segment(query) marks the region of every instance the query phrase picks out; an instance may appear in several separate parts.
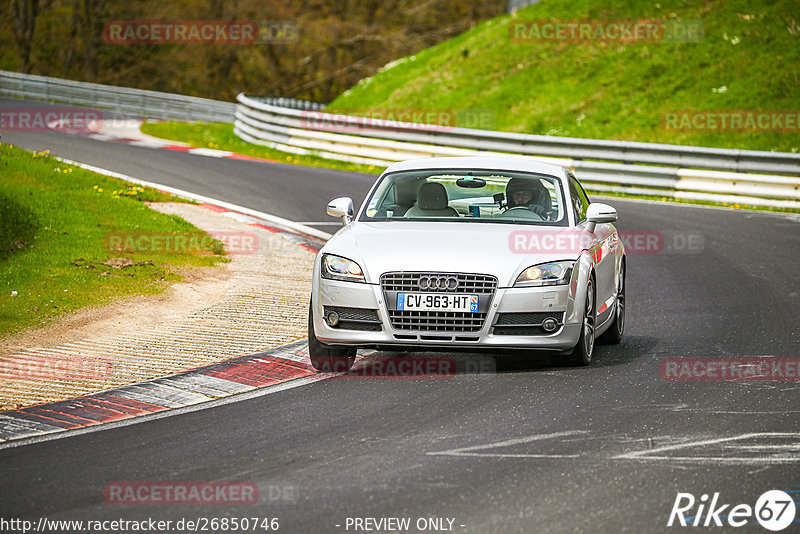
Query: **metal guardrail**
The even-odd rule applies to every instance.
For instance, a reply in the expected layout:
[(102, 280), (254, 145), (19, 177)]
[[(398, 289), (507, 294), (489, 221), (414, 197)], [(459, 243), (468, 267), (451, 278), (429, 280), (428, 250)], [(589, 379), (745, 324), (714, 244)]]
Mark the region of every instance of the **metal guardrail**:
[(286, 97), (261, 97), (251, 96), (252, 99), (262, 103), (278, 107), (288, 108), (292, 109), (309, 110), (317, 111), (326, 108), (325, 104), (308, 100)]
[(234, 122), (234, 133), (248, 142), (269, 145), (289, 152), (317, 154), (324, 157), (383, 166), (395, 161), (420, 157), (499, 154), (531, 157), (574, 168), (587, 188), (594, 191), (610, 191), (767, 206), (800, 208), (800, 154), (568, 138), (404, 123), (324, 113), (322, 104), (297, 99), (253, 98), (238, 94), (238, 104), (159, 92), (72, 81), (49, 77), (0, 71), (0, 96), (45, 100), (68, 105), (89, 106), (144, 118)]
[(329, 158), (382, 166), (398, 160), (424, 157), (490, 154), (527, 156), (573, 168), (583, 183), (595, 191), (609, 191), (766, 206), (800, 208), (800, 154), (726, 149), (557, 137), (405, 123), (281, 107), (239, 94), (233, 130), (244, 141), (267, 145), (294, 153), (314, 154)]
[(0, 71), (0, 96), (41, 100), (61, 104), (90, 107), (112, 111), (117, 114), (134, 116), (142, 118), (220, 122), (232, 122), (236, 107), (234, 103), (153, 91), (74, 81), (42, 76)]

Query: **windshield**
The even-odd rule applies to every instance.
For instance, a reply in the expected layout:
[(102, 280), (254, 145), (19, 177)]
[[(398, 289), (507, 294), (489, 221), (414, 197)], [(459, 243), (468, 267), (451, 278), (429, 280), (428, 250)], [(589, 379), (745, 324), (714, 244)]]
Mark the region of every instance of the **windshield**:
[(418, 169), (387, 174), (383, 177), (370, 198), (361, 216), (360, 221), (431, 220), (548, 225), (564, 226), (568, 225), (560, 178), (554, 176), (513, 171), (458, 169)]

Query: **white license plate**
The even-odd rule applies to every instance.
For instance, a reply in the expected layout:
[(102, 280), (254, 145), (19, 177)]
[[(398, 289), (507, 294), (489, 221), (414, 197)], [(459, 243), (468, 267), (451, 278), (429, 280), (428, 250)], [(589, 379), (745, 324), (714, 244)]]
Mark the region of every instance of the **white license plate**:
[(397, 309), (403, 311), (403, 310), (414, 311), (437, 311), (468, 312), (473, 313), (478, 312), (478, 305), (479, 299), (478, 295), (461, 295), (434, 293), (398, 293), (397, 298)]

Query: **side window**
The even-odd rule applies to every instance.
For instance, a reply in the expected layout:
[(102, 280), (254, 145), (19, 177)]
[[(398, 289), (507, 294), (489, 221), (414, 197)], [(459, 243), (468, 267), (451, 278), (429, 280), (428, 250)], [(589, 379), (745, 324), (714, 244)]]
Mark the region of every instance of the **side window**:
[(575, 180), (577, 191), (583, 207), (583, 211), (585, 215), (586, 210), (591, 202), (588, 197), (583, 188), (582, 185)]
[(577, 191), (575, 181), (570, 177), (569, 184), (570, 198), (573, 210), (576, 216), (576, 222), (579, 222), (585, 219), (585, 210), (582, 211), (582, 203)]
[(586, 211), (590, 203), (590, 202), (584, 190), (574, 177), (570, 173), (569, 178), (571, 200), (576, 214), (577, 222), (585, 221), (586, 215)]
[(397, 185), (395, 182), (388, 190), (382, 202), (382, 205), (393, 204), (395, 203), (395, 192)]

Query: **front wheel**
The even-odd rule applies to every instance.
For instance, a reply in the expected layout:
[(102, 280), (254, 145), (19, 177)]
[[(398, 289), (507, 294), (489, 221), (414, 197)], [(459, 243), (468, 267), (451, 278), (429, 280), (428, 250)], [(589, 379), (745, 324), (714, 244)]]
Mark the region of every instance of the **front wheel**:
[(596, 315), (594, 299), (594, 281), (591, 276), (587, 283), (586, 300), (584, 310), (581, 332), (578, 342), (568, 360), (570, 364), (578, 366), (588, 366), (592, 360), (595, 338), (595, 325)]
[(319, 341), (315, 336), (313, 324), (313, 310), (311, 302), (309, 306), (308, 339), (308, 345), (310, 361), (315, 370), (319, 372), (348, 372), (351, 368), (356, 357), (357, 349), (353, 347), (339, 347), (327, 345)]

